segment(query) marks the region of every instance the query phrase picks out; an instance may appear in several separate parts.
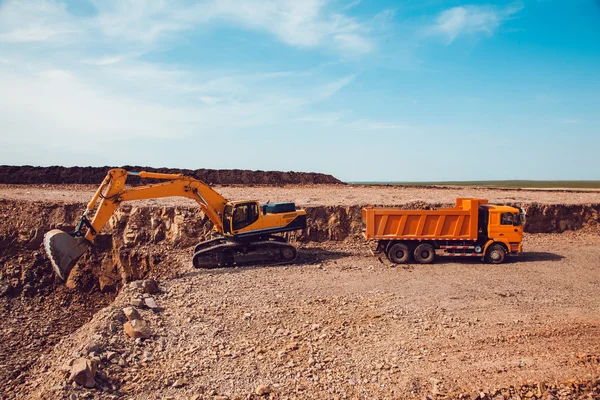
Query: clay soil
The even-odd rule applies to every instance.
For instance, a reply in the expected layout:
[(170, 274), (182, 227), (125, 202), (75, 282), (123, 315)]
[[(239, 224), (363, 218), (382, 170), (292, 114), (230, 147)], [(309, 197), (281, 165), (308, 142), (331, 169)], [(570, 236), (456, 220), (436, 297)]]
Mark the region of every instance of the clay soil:
[[(121, 310), (136, 294), (126, 287), (116, 293), (82, 292), (60, 287), (54, 280), (37, 293), (24, 291), (0, 297), (0, 398), (108, 398), (171, 399), (298, 398), (465, 398), (600, 398), (600, 317), (600, 240), (597, 230), (586, 229), (555, 234), (526, 234), (524, 256), (501, 266), (484, 264), (477, 260), (451, 261), (439, 260), (436, 264), (395, 266), (372, 254), (372, 247), (355, 237), (340, 241), (300, 243), (299, 259), (295, 265), (194, 271), (190, 264), (188, 248), (174, 249), (163, 261), (158, 276), (161, 293), (153, 295), (161, 311), (142, 310), (143, 318), (149, 322), (155, 336), (138, 344), (123, 334)], [(600, 193), (507, 191), (466, 189), (423, 189), (321, 186), (293, 187), (217, 188), (228, 197), (278, 201), (292, 200), (305, 205), (401, 204), (421, 199), (433, 204), (452, 203), (456, 196), (483, 196), (495, 202), (535, 202), (549, 204), (597, 204)], [(80, 203), (89, 200), (92, 186), (1, 186), (1, 199), (49, 203)], [(101, 361), (97, 388), (89, 390), (66, 383), (65, 363), (83, 354), (93, 336), (100, 343), (95, 352)], [(180, 200), (163, 200), (145, 205), (188, 205)], [(34, 248), (21, 255), (26, 262), (39, 258)], [(255, 393), (258, 385), (267, 385), (270, 392), (260, 396)]]

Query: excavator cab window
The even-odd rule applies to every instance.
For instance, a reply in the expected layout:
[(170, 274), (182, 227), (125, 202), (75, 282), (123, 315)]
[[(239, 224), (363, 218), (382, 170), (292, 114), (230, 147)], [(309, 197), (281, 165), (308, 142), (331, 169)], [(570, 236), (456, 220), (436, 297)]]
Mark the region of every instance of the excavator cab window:
[(231, 233), (231, 220), (233, 212), (233, 206), (229, 205), (227, 205), (224, 210), (223, 227), (224, 233)]
[(233, 211), (232, 227), (234, 231), (244, 228), (257, 221), (259, 216), (258, 207), (257, 203), (253, 202), (242, 204), (236, 205)]

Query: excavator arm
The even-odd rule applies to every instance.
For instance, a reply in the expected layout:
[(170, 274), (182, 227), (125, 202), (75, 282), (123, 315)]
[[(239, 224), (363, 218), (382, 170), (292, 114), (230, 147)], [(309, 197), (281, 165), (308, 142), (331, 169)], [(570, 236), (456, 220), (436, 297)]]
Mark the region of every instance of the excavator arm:
[[(219, 233), (223, 233), (223, 212), (228, 201), (222, 196), (200, 180), (180, 174), (165, 174), (146, 172), (129, 172), (123, 169), (113, 169), (108, 172), (106, 177), (89, 202), (74, 232), (68, 233), (55, 229), (47, 233), (44, 238), (44, 246), (54, 269), (58, 276), (64, 280), (77, 262), (87, 249), (122, 202), (145, 199), (177, 196), (190, 198), (196, 201)], [(125, 189), (125, 181), (129, 175), (169, 181), (156, 184)], [(97, 209), (91, 222), (87, 215)], [(82, 232), (84, 225), (87, 229), (84, 236)]]

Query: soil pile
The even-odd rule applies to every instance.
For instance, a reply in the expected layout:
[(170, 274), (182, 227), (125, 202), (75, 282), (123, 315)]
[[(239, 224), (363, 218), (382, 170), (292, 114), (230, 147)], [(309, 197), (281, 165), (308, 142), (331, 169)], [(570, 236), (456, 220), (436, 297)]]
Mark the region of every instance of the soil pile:
[[(229, 185), (233, 184), (256, 185), (318, 184), (340, 184), (344, 183), (330, 175), (319, 173), (268, 171), (199, 169), (193, 170), (188, 169), (158, 168), (125, 165), (121, 167), (129, 171), (142, 171), (173, 174), (181, 174), (193, 176), (209, 184)], [(24, 166), (0, 166), (0, 184), (99, 184), (104, 178), (108, 170), (115, 167), (66, 167), (56, 166), (46, 167)], [(127, 184), (138, 185), (143, 182), (140, 178), (132, 176), (127, 179)]]

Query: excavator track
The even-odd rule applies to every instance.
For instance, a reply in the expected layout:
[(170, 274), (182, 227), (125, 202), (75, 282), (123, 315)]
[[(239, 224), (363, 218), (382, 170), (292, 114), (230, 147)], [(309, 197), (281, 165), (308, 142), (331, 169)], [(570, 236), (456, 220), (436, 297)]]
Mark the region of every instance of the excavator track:
[(283, 238), (273, 237), (264, 240), (248, 241), (238, 241), (224, 237), (209, 240), (201, 243), (196, 246), (193, 258), (193, 267), (207, 269), (215, 268), (257, 265), (274, 265), (291, 263), (296, 259), (297, 251), (295, 247), (287, 243)]

